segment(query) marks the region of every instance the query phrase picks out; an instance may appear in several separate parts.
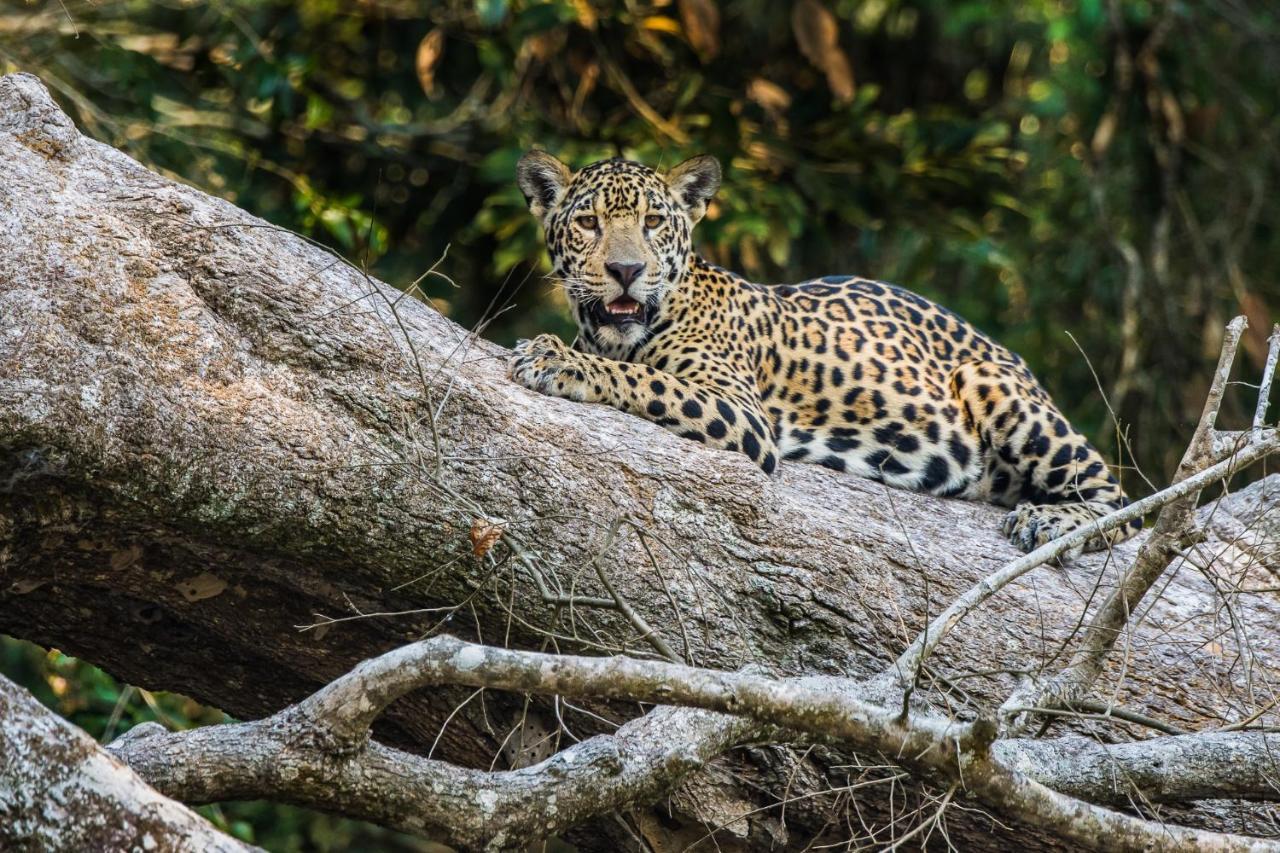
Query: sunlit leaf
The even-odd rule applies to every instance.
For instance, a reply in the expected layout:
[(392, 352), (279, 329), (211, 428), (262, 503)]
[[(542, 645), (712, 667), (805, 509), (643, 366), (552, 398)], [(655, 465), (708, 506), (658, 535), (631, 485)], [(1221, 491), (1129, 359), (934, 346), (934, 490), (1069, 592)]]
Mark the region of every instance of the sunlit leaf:
[(685, 34), (690, 44), (704, 61), (714, 58), (720, 51), (720, 13), (714, 0), (679, 0), (679, 10)]
[(833, 13), (818, 0), (800, 0), (793, 5), (791, 19), (794, 36), (803, 55), (816, 67), (823, 71), (833, 95), (838, 102), (847, 102), (853, 99), (855, 88), (853, 70), (848, 58), (839, 45), (839, 25)]
[(643, 28), (650, 30), (675, 34), (681, 33), (681, 26), (677, 21), (669, 17), (663, 16), (650, 16), (643, 19), (641, 23)]
[(419, 43), (415, 58), (415, 69), (419, 83), (426, 94), (431, 97), (435, 97), (437, 93), (437, 86), (435, 76), (435, 70), (444, 53), (445, 33), (438, 27), (428, 32)]
[(572, 6), (576, 14), (578, 23), (585, 28), (590, 30), (594, 30), (597, 23), (598, 17), (589, 0), (571, 0)]
[(747, 93), (749, 98), (767, 111), (773, 113), (779, 113), (784, 111), (791, 105), (791, 97), (783, 88), (772, 82), (763, 78), (754, 78), (748, 86)]

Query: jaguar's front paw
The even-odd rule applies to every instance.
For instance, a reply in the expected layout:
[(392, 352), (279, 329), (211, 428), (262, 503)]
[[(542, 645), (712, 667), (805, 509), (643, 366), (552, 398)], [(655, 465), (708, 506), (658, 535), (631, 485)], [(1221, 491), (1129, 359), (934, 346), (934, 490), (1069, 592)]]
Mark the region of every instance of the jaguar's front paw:
[[(1097, 514), (1085, 504), (1067, 504), (1041, 505), (1022, 503), (1005, 517), (1003, 532), (1014, 545), (1025, 552), (1030, 552), (1093, 521)], [(1058, 560), (1065, 563), (1077, 557), (1085, 550), (1096, 550), (1106, 545), (1099, 537), (1093, 537), (1081, 545), (1076, 546), (1059, 556)]]
[(577, 354), (555, 335), (543, 334), (532, 340), (522, 339), (517, 342), (509, 363), (511, 379), (524, 386), (541, 393), (582, 401), (584, 397), (584, 375), (580, 366), (576, 364)]

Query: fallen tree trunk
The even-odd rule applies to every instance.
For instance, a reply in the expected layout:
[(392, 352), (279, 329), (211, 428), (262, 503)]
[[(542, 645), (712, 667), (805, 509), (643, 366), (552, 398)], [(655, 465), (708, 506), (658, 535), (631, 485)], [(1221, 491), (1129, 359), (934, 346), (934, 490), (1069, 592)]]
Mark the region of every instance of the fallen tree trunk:
[[(267, 716), (347, 671), (356, 661), (444, 628), (484, 643), (534, 649), (661, 656), (725, 671), (751, 665), (771, 674), (873, 675), (896, 658), (932, 614), (1018, 553), (1000, 537), (998, 509), (902, 492), (812, 466), (790, 465), (770, 479), (738, 455), (709, 450), (613, 410), (534, 395), (506, 380), (505, 352), (321, 250), (207, 195), (156, 176), (122, 154), (79, 135), (35, 78), (16, 74), (0, 81), (0, 630), (84, 657), (137, 685), (181, 691), (245, 719)], [(1274, 508), (1280, 501), (1280, 478), (1271, 477), (1200, 513), (1209, 539), (1166, 580), (1096, 689), (1109, 703), (1184, 731), (1262, 720), (1280, 653), (1273, 643), (1280, 602), (1273, 589), (1280, 562)], [(883, 829), (902, 802), (849, 791), (849, 759), (818, 748), (803, 758), (764, 746), (735, 754), (654, 811), (633, 810), (625, 830), (657, 840), (695, 839), (721, 823), (720, 843), (736, 837), (755, 845), (851, 832)], [(996, 707), (1019, 677), (1058, 658), (1092, 602), (1104, 597), (1143, 539), (1021, 578), (971, 615), (931, 657), (918, 694), (941, 708)], [(544, 752), (517, 746), (538, 731), (585, 736), (602, 728), (594, 713), (630, 716), (628, 707), (525, 703), (518, 695), (445, 688), (409, 695), (390, 709), (382, 739), (471, 768), (526, 763)], [(1055, 840), (963, 810), (949, 817), (950, 837), (965, 849), (1058, 848)], [(1266, 806), (1212, 802), (1178, 814), (1179, 822), (1244, 832), (1268, 832)], [(1064, 721), (1103, 740), (1127, 740), (1144, 729), (1107, 719)], [(579, 839), (585, 848), (614, 849), (618, 823), (601, 819)], [(792, 804), (748, 814), (789, 795)]]
[(154, 791), (127, 766), (106, 752), (82, 731), (42, 706), (30, 693), (0, 675), (0, 791), (0, 840), (7, 851), (91, 850), (202, 851), (217, 853), (258, 850), (221, 833), (196, 813)]

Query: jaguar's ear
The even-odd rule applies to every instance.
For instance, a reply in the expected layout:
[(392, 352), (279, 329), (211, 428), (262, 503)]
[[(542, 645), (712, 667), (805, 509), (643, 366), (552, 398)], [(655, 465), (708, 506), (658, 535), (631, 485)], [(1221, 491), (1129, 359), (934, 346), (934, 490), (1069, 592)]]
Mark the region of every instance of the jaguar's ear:
[(516, 165), (517, 182), (533, 215), (541, 220), (560, 201), (571, 178), (571, 173), (568, 167), (552, 155), (540, 150), (531, 150), (523, 155)]
[(721, 180), (721, 170), (718, 162), (712, 155), (699, 155), (680, 163), (664, 175), (666, 182), (696, 224), (705, 214), (709, 202), (719, 188)]

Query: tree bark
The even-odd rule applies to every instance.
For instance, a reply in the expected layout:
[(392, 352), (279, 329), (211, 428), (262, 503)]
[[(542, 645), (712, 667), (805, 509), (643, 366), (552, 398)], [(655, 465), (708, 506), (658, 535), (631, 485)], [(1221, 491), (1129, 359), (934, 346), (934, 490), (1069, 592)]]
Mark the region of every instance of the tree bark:
[(164, 853), (180, 851), (222, 853), (257, 850), (222, 833), (186, 807), (155, 792), (127, 766), (106, 752), (82, 731), (42, 706), (30, 693), (0, 675), (0, 819), (0, 848), (11, 851), (90, 850), (134, 850)]
[[(708, 449), (610, 409), (537, 396), (507, 381), (504, 351), (329, 254), (226, 203), (156, 175), (119, 152), (81, 136), (32, 76), (0, 79), (0, 630), (81, 656), (140, 686), (180, 691), (246, 719), (267, 716), (339, 676), (359, 660), (442, 629), (480, 642), (528, 649), (672, 656), (694, 665), (731, 671), (749, 665), (769, 674), (871, 675), (895, 659), (929, 618), (970, 586), (1019, 554), (999, 536), (1000, 509), (899, 491), (814, 466), (790, 465), (768, 478), (741, 456)], [(1095, 692), (1109, 702), (1189, 731), (1241, 722), (1267, 703), (1280, 653), (1273, 641), (1280, 614), (1276, 588), (1280, 477), (1267, 478), (1200, 511), (1208, 540), (1190, 550), (1128, 635)], [(849, 784), (850, 758), (816, 748), (802, 759), (770, 746), (738, 751), (656, 809), (630, 814), (630, 831), (653, 838), (697, 837), (721, 822), (720, 844), (801, 844), (816, 836), (841, 838), (852, 803), (878, 827), (901, 805), (878, 792), (818, 796)], [(1141, 538), (1107, 553), (1031, 572), (970, 615), (931, 658), (917, 696), (941, 708), (997, 707), (1017, 678), (1058, 658), (1082, 619), (1132, 560)], [(446, 688), (411, 695), (393, 705), (379, 736), (393, 744), (480, 769), (522, 762), (509, 737), (517, 728), (592, 734), (603, 724), (577, 709), (502, 693)], [(948, 818), (951, 839), (965, 849), (1060, 848), (1053, 839), (961, 810)], [(1177, 821), (1233, 831), (1268, 833), (1266, 806), (1212, 802), (1178, 814)], [(1065, 719), (1061, 726), (1108, 741), (1134, 739), (1143, 729), (1110, 721)], [(614, 849), (618, 822), (601, 819), (578, 838), (584, 848)], [(590, 710), (623, 721), (635, 707), (602, 704)], [(786, 795), (795, 802), (743, 816)]]

